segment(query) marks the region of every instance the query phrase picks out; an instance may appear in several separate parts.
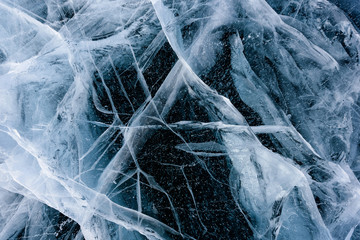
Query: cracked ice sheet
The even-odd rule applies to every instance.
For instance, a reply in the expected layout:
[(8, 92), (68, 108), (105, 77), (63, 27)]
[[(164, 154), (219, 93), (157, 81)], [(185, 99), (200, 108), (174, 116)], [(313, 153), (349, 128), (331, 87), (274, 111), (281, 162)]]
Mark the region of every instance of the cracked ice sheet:
[(0, 239), (145, 239), (358, 239), (360, 231), (357, 227), (360, 221), (359, 150), (359, 34), (341, 10), (325, 0), (310, 1), (232, 0), (167, 1), (163, 0), (73, 1), (46, 0), (36, 3), (26, 0), (0, 2), (1, 19), (0, 30), (0, 173)]

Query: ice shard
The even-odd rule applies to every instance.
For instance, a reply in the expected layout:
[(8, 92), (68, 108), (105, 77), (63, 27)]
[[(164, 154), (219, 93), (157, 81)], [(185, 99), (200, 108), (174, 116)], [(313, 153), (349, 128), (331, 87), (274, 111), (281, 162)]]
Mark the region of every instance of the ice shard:
[(95, 0), (0, 0), (0, 239), (62, 239), (66, 240), (121, 239), (199, 239), (360, 240), (360, 23), (359, 2), (349, 0)]

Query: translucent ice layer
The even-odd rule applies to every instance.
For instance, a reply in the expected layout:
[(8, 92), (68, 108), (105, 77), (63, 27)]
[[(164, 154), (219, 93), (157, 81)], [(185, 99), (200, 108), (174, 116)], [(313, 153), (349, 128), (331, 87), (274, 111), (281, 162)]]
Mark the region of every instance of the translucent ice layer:
[(266, 0), (0, 0), (0, 239), (106, 239), (202, 239), (355, 240), (360, 238), (360, 70), (359, 60), (360, 44), (358, 3), (348, 0)]

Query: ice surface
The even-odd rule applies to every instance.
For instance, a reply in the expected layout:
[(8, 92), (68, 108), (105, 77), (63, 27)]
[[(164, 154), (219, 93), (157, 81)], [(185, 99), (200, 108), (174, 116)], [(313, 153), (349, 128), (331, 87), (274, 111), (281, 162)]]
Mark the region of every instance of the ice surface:
[(360, 238), (360, 71), (359, 58), (360, 44), (358, 2), (345, 0), (294, 0), (290, 1), (270, 0), (54, 0), (0, 0), (0, 239), (238, 239), (355, 240)]

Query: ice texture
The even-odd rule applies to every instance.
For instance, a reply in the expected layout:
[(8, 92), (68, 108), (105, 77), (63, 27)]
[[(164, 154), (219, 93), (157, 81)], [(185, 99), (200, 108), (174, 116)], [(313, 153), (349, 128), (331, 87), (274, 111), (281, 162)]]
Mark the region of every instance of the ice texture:
[(360, 65), (359, 2), (347, 0), (82, 0), (0, 0), (0, 239), (87, 239), (203, 239), (360, 240)]

